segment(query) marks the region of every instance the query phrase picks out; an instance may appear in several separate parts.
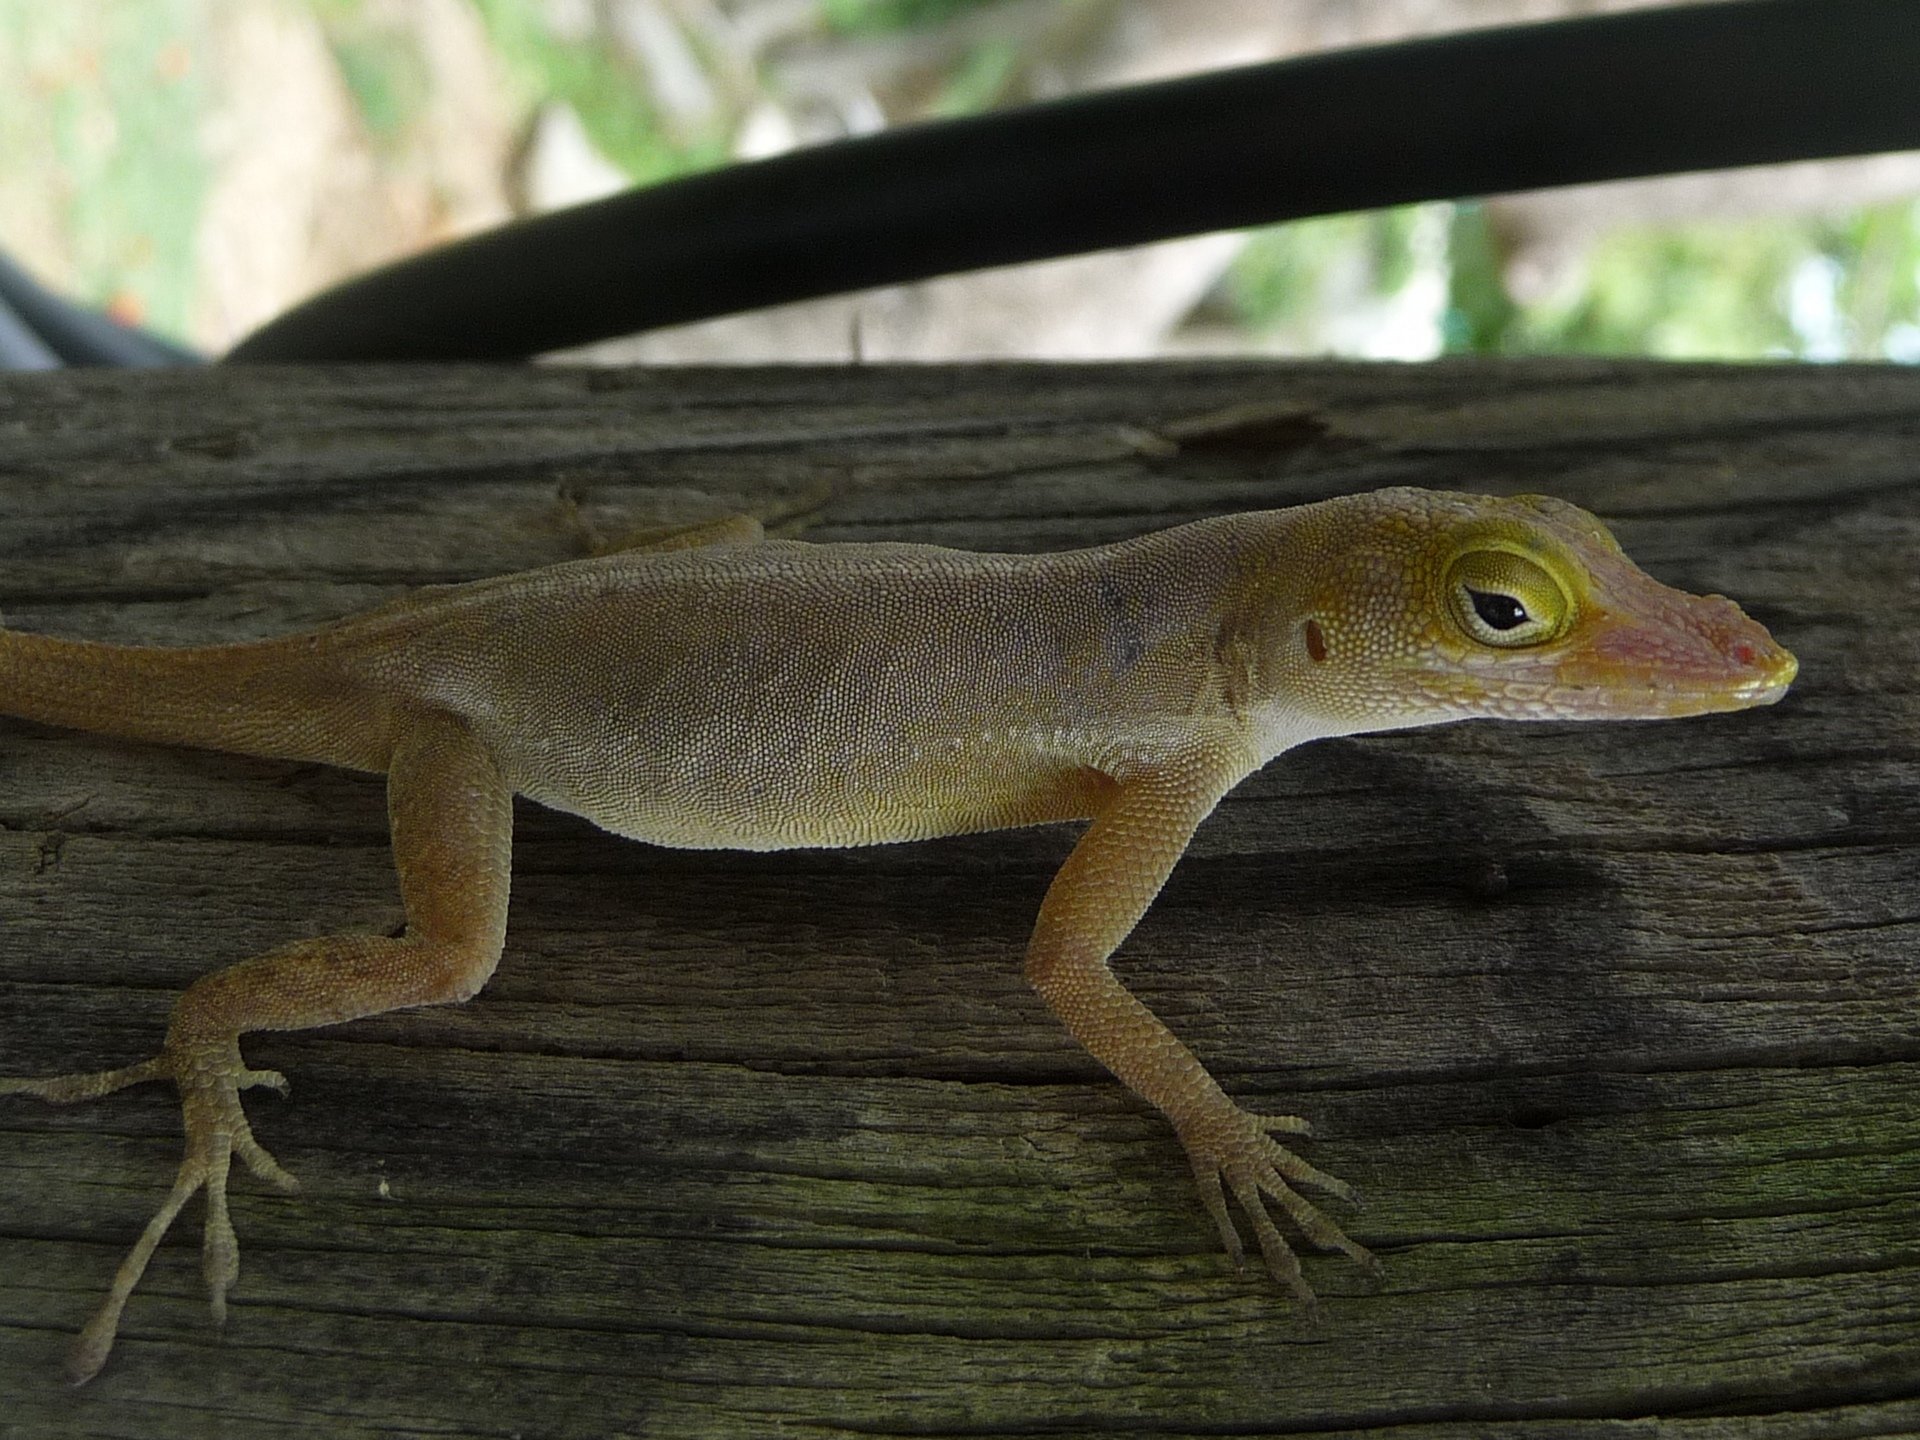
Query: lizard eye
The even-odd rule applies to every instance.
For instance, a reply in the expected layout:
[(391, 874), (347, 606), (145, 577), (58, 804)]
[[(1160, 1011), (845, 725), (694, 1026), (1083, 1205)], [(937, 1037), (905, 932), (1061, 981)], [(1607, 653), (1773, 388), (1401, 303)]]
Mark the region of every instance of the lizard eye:
[(1498, 648), (1517, 648), (1545, 643), (1563, 633), (1573, 610), (1564, 590), (1543, 567), (1528, 558), (1502, 549), (1471, 550), (1454, 562), (1446, 588), (1455, 620), (1471, 639)]
[(1516, 597), (1504, 593), (1478, 590), (1468, 586), (1466, 592), (1478, 617), (1496, 631), (1510, 631), (1524, 623), (1530, 618), (1523, 603)]

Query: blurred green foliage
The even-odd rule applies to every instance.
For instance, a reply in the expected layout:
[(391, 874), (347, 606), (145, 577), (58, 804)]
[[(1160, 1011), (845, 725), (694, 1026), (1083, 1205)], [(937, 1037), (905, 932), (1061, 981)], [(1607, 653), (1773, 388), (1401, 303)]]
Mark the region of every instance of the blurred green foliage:
[(1417, 268), (1416, 251), (1417, 206), (1329, 216), (1255, 230), (1220, 288), (1226, 312), (1237, 323), (1253, 330), (1283, 331), (1296, 337), (1317, 329), (1328, 307), (1353, 294), (1391, 295), (1410, 282)]
[[(1508, 256), (1486, 210), (1474, 203), (1327, 217), (1256, 231), (1208, 307), (1256, 342), (1295, 351), (1367, 351), (1370, 324), (1393, 332), (1391, 353), (1576, 353), (1735, 358), (1890, 358), (1920, 363), (1920, 204), (1902, 201), (1831, 218), (1774, 218), (1618, 229), (1598, 236), (1523, 304), (1507, 291)], [(0, 212), (0, 245), (8, 244), (8, 222), (59, 240), (70, 262), (53, 283), (165, 333), (185, 335), (192, 306), (198, 221), (212, 177), (203, 131), (211, 106), (210, 35), (228, 0), (0, 0)], [(551, 0), (470, 0), (524, 113), (547, 101), (571, 106), (599, 151), (638, 184), (658, 181), (727, 159), (731, 119), (715, 119), (711, 133), (676, 133), (650, 98), (645, 70), (582, 8), (587, 23), (559, 26)], [(390, 0), (283, 0), (316, 21), (367, 132), (382, 151), (396, 154), (415, 141), (431, 72)], [(949, 61), (928, 105), (934, 115), (970, 114), (1022, 93), (1029, 60), (1012, 41), (987, 39)], [(861, 38), (941, 25), (998, 0), (815, 0), (814, 20), (824, 33)], [(739, 109), (751, 100), (737, 75), (716, 86)], [(30, 215), (8, 177), (35, 175)]]
[(650, 99), (641, 69), (599, 34), (577, 40), (557, 35), (536, 6), (524, 0), (472, 0), (486, 26), (488, 36), (527, 106), (549, 102), (565, 103), (575, 111), (596, 148), (636, 183), (651, 183), (725, 160), (727, 138), (721, 134), (687, 137), (673, 136)]
[(883, 33), (934, 26), (946, 22), (965, 10), (979, 8), (993, 0), (821, 0), (820, 9), (829, 29), (837, 33), (850, 35)]
[[(1445, 254), (1446, 304), (1438, 319), (1439, 348), (1447, 353), (1648, 355), (1670, 358), (1884, 358), (1920, 362), (1920, 203), (1899, 201), (1836, 217), (1777, 217), (1624, 228), (1599, 235), (1582, 255), (1573, 258), (1548, 295), (1523, 306), (1509, 295), (1503, 279), (1505, 257), (1483, 207), (1468, 203), (1453, 206)], [(1373, 293), (1387, 296), (1409, 282), (1418, 268), (1408, 210), (1300, 222), (1256, 233), (1222, 290), (1236, 320), (1253, 332), (1299, 336), (1309, 323), (1338, 267), (1365, 263)]]
[(384, 149), (394, 148), (422, 110), (430, 77), (416, 50), (362, 21), (363, 6), (341, 6), (339, 18), (326, 25), (327, 42), (343, 81), (367, 130)]
[(198, 135), (207, 81), (192, 57), (206, 18), (205, 0), (149, 0), (140, 4), (48, 4), (43, 0), (0, 0), (0, 153), (50, 159), (58, 181), (53, 220), (70, 236), (70, 274), (58, 278), (88, 300), (167, 334), (185, 334), (192, 291), (199, 210), (210, 176)]
[(1003, 102), (1021, 72), (1023, 57), (1018, 46), (1010, 42), (996, 42), (975, 47), (949, 74), (930, 108), (934, 117), (952, 117), (979, 113)]

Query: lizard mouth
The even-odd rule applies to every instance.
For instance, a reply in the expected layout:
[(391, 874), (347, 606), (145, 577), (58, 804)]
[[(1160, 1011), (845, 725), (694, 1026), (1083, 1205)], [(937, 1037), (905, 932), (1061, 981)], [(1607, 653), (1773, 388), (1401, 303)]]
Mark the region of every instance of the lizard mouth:
[(1739, 710), (1775, 703), (1783, 697), (1798, 671), (1797, 659), (1728, 599), (1670, 592), (1635, 597), (1634, 606), (1589, 604), (1576, 639), (1525, 658), (1482, 652), (1469, 656), (1460, 667), (1429, 678), (1430, 694), (1459, 714), (1521, 719), (1668, 719)]
[(1561, 677), (1601, 709), (1613, 715), (1666, 718), (1743, 709), (1775, 703), (1783, 696), (1798, 673), (1798, 660), (1733, 602), (1719, 595), (1699, 597), (1668, 591), (1649, 604), (1644, 601), (1629, 611), (1616, 610), (1592, 630), (1593, 639), (1556, 665)]

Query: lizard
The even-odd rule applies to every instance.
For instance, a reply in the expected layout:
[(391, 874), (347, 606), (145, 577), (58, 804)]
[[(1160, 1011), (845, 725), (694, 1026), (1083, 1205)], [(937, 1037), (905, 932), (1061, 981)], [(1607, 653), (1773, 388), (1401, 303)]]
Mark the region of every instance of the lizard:
[(99, 1372), (148, 1260), (190, 1198), (205, 1191), (202, 1269), (217, 1323), (239, 1270), (227, 1195), (233, 1157), (285, 1191), (296, 1183), (252, 1136), (240, 1095), (287, 1081), (242, 1059), (241, 1035), (328, 1025), (406, 1007), (465, 1001), (482, 989), (504, 950), (515, 794), (655, 845), (756, 850), (876, 844), (1060, 821), (1088, 822), (1044, 895), (1025, 954), (1025, 975), (1076, 1042), (1172, 1124), (1224, 1247), (1242, 1265), (1246, 1224), (1273, 1276), (1309, 1314), (1317, 1302), (1275, 1214), (1316, 1247), (1377, 1265), (1303, 1190), (1351, 1201), (1351, 1189), (1280, 1143), (1310, 1130), (1305, 1119), (1249, 1112), (1115, 975), (1108, 962), (1147, 910), (1201, 823), (1240, 780), (1310, 740), (1480, 717), (1528, 720), (1664, 719), (1771, 704), (1787, 691), (1798, 661), (1730, 599), (1669, 589), (1632, 563), (1600, 520), (1566, 501), (1396, 488), (1196, 521), (1113, 544), (1049, 554), (986, 554), (911, 543), (819, 543), (770, 537), (748, 516), (542, 569), (418, 591), (364, 614), (282, 638), (186, 648), (114, 645), (0, 629), (0, 714), (104, 735), (384, 773), (404, 931), (303, 939), (202, 976), (177, 997), (159, 1054), (116, 1070), (0, 1081), (0, 1092), (74, 1103), (150, 1080), (174, 1085), (186, 1144), (174, 1182), (68, 1354), (75, 1384)]

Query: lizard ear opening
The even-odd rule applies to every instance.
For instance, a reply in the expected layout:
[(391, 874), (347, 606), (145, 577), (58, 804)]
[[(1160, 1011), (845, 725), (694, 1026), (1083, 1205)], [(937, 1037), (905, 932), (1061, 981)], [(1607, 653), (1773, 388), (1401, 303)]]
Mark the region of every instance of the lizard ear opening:
[(1463, 554), (1451, 565), (1446, 584), (1449, 612), (1465, 634), (1475, 642), (1502, 649), (1519, 648), (1547, 643), (1564, 633), (1572, 618), (1573, 606), (1565, 590), (1543, 566), (1521, 555), (1501, 549), (1478, 549)]

